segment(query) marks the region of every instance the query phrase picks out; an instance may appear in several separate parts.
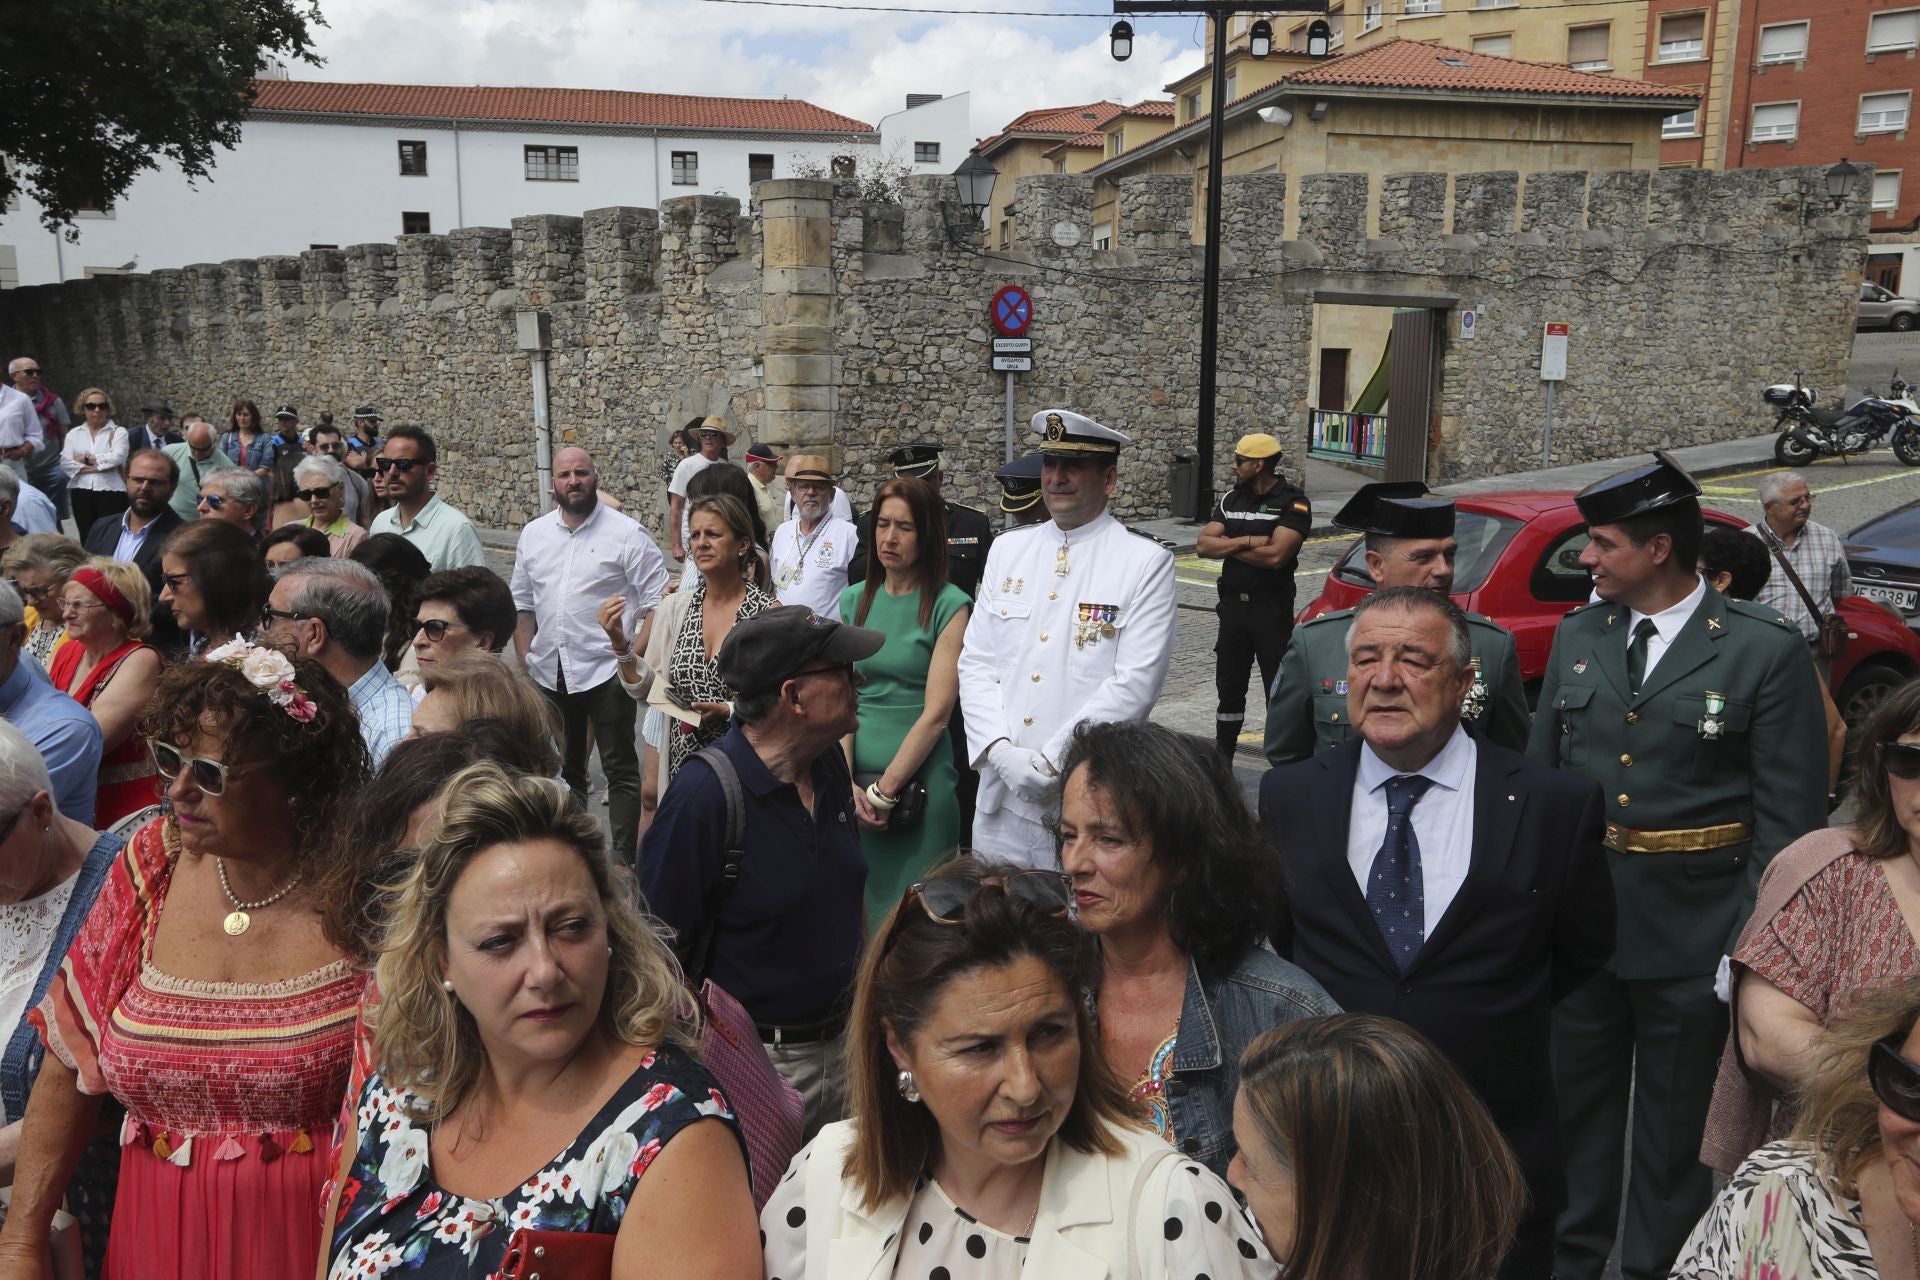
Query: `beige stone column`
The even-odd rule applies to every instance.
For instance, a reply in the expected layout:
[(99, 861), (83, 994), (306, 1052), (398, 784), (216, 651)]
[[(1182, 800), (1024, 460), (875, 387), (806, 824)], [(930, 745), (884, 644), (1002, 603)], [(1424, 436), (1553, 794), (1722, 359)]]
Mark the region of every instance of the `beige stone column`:
[(794, 179), (763, 182), (756, 186), (762, 225), (762, 275), (765, 325), (762, 331), (765, 407), (760, 439), (784, 453), (795, 450), (828, 453), (835, 463), (833, 407), (834, 381), (833, 355), (832, 182)]

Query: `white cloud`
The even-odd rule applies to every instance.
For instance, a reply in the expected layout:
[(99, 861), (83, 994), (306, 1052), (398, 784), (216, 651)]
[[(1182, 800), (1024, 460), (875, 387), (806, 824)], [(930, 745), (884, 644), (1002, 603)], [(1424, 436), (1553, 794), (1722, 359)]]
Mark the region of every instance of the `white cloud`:
[[(315, 32), (324, 67), (294, 66), (295, 78), (423, 83), (489, 84), (621, 89), (722, 96), (797, 97), (872, 123), (903, 106), (906, 93), (971, 91), (975, 133), (989, 134), (1025, 109), (1109, 98), (1126, 102), (1161, 96), (1164, 83), (1201, 64), (1188, 19), (1136, 19), (1136, 54), (1123, 65), (1108, 56), (1107, 19), (935, 16), (782, 8), (683, 0), (401, 0), (326, 0), (327, 27)], [(1106, 6), (1084, 0), (1016, 0), (1008, 6), (1098, 11)], [(953, 7), (968, 7), (978, 0), (953, 0)]]

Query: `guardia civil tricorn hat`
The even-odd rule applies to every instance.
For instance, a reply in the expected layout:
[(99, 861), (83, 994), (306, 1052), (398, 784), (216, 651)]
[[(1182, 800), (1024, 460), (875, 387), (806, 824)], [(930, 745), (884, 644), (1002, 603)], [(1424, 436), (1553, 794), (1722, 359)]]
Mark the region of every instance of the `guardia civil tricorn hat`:
[(1694, 478), (1665, 450), (1655, 450), (1652, 461), (1595, 482), (1575, 496), (1576, 505), (1589, 525), (1611, 524), (1655, 511), (1682, 501), (1698, 498), (1702, 491)]
[(1388, 537), (1425, 539), (1451, 537), (1455, 530), (1455, 507), (1450, 499), (1429, 495), (1423, 481), (1371, 482), (1362, 486), (1334, 517), (1334, 524), (1341, 528)]

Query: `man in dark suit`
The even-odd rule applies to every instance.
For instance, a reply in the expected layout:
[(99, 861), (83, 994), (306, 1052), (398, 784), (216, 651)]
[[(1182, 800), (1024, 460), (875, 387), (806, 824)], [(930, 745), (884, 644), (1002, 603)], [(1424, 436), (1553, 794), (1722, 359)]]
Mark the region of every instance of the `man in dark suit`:
[(160, 599), (163, 586), (162, 551), (169, 536), (184, 523), (169, 503), (179, 480), (179, 466), (169, 455), (157, 449), (144, 449), (131, 455), (126, 470), (129, 505), (119, 519), (96, 520), (85, 541), (86, 549), (93, 554), (133, 564), (143, 572), (151, 589), (152, 644), (170, 658), (184, 648), (184, 640), (173, 620), (171, 607)]
[(1530, 1194), (1502, 1280), (1545, 1280), (1552, 1271), (1553, 1224), (1564, 1191), (1550, 1055), (1551, 1005), (1597, 971), (1611, 955), (1614, 937), (1613, 893), (1603, 849), (1602, 795), (1596, 784), (1547, 767), (1478, 737), (1461, 723), (1459, 708), (1474, 677), (1467, 617), (1446, 597), (1421, 587), (1376, 590), (1355, 611), (1348, 639), (1348, 713), (1361, 738), (1268, 773), (1261, 786), (1261, 818), (1282, 850), (1288, 887), (1287, 911), (1273, 929), (1277, 947), (1321, 983), (1345, 1010), (1387, 1015), (1417, 1028), (1446, 1053), (1483, 1100), (1519, 1160)]

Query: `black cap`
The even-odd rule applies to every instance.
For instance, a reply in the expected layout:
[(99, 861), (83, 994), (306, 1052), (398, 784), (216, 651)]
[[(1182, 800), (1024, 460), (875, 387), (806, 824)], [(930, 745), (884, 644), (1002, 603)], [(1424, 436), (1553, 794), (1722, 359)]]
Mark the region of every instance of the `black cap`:
[(1655, 450), (1652, 462), (1621, 472), (1590, 485), (1575, 496), (1575, 502), (1588, 525), (1611, 524), (1649, 513), (1685, 500), (1698, 498), (1702, 490), (1694, 479), (1667, 451)]
[(280, 407), (273, 416), (277, 419), (292, 419), (297, 420), (298, 416), (297, 410), (293, 407), (289, 405)]
[(873, 656), (886, 641), (881, 631), (847, 625), (821, 617), (803, 605), (775, 607), (733, 626), (716, 656), (716, 673), (737, 695), (748, 696), (776, 689), (811, 662), (851, 663)]
[(164, 401), (158, 401), (143, 406), (142, 412), (149, 415), (159, 414), (170, 418), (176, 416), (173, 409)]
[(756, 442), (748, 447), (745, 452), (745, 456), (756, 460), (777, 463), (780, 459), (775, 449), (769, 444), (762, 442)]
[(1040, 453), (1032, 453), (1016, 459), (997, 469), (995, 473), (1002, 489), (1001, 510), (1012, 514), (1027, 510), (1041, 499), (1041, 477), (1043, 458)]
[(1418, 481), (1376, 482), (1363, 485), (1334, 517), (1333, 523), (1341, 528), (1388, 537), (1409, 538), (1448, 538), (1455, 532), (1455, 512), (1452, 500), (1428, 495), (1425, 483)]
[(936, 443), (924, 442), (895, 448), (886, 457), (896, 476), (924, 477), (939, 467), (941, 447)]
[(355, 408), (353, 415), (355, 420), (369, 419), (377, 422), (382, 420), (379, 411), (371, 406), (362, 405)]

